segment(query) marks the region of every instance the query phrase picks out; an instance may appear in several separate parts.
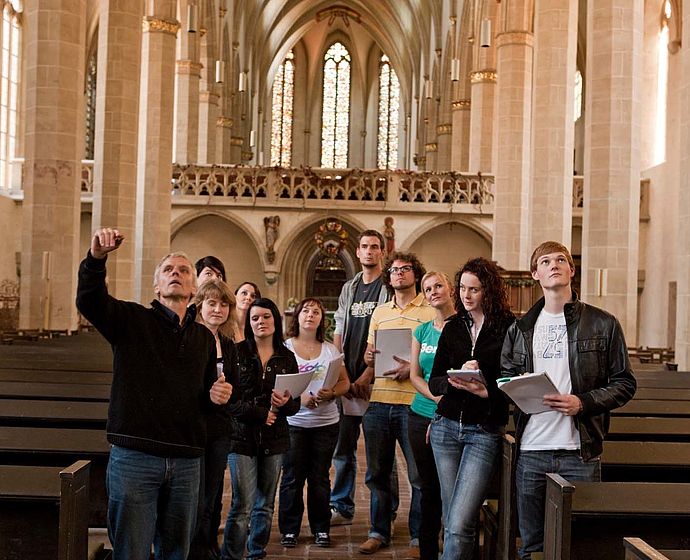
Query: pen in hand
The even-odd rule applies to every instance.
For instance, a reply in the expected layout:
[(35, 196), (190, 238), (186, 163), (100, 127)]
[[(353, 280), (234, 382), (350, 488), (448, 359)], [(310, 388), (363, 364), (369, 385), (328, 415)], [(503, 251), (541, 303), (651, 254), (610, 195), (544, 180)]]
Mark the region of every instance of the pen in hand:
[(309, 395), (311, 396), (313, 400), (312, 401), (315, 408), (319, 406), (318, 402), (316, 400), (314, 393), (311, 391), (309, 391)]

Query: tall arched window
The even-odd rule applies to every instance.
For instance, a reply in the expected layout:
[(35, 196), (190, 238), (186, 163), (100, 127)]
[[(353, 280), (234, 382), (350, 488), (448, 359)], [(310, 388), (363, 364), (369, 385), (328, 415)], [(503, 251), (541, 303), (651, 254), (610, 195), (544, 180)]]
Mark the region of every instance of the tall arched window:
[(95, 123), (96, 109), (97, 59), (97, 52), (95, 49), (91, 54), (88, 61), (86, 71), (85, 106), (85, 153), (84, 158), (91, 161), (94, 157)]
[(17, 131), (18, 97), (18, 86), (20, 66), (19, 57), (20, 53), (21, 27), (20, 21), (21, 13), (21, 4), (17, 1), (9, 1), (5, 0), (2, 4), (2, 56), (0, 60), (0, 187), (8, 189), (10, 185), (10, 162), (15, 155)]
[(574, 122), (578, 121), (582, 115), (583, 89), (583, 84), (582, 75), (580, 70), (576, 70), (575, 74), (574, 85), (574, 111), (573, 118)]
[(329, 48), (324, 57), (323, 78), (323, 101), (321, 151), (321, 167), (342, 168), (347, 167), (348, 161), (350, 93), (350, 69), (351, 57), (345, 46), (341, 42), (336, 42)]
[(291, 166), (292, 140), (292, 129), (294, 98), (294, 77), (295, 71), (293, 50), (291, 50), (281, 65), (275, 78), (272, 93), (272, 122), (271, 145), (271, 165), (286, 167)]
[(400, 88), (397, 75), (393, 69), (387, 56), (382, 54), (380, 61), (379, 70), (379, 95), (377, 161), (379, 168), (392, 168), (397, 165), (398, 155), (398, 133)]

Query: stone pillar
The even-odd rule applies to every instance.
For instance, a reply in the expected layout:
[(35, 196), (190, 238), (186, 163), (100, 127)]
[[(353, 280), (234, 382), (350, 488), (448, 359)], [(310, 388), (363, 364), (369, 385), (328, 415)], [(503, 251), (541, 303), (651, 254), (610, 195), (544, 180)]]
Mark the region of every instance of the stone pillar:
[(585, 164), (582, 248), (582, 297), (590, 303), (603, 307), (615, 315), (621, 323), (629, 345), (636, 345), (640, 185), (640, 110), (642, 66), (644, 0), (587, 0), (587, 61), (585, 125)]
[(578, 12), (578, 4), (569, 0), (537, 0), (535, 4), (534, 65), (534, 93), (532, 123), (532, 199), (529, 223), (531, 231), (530, 248), (546, 240), (555, 240), (571, 247), (574, 131), (573, 109), (574, 101), (574, 76), (576, 68)]
[(443, 123), (436, 126), (437, 134), (437, 140), (438, 148), (436, 166), (437, 171), (448, 171), (452, 169), (451, 165), (450, 156), (452, 145), (452, 123)]
[(215, 163), (216, 159), (216, 130), (218, 115), (218, 107), (219, 95), (209, 90), (202, 90), (199, 95), (199, 129), (198, 152), (197, 163), (202, 164), (208, 164)]
[(452, 102), (452, 135), (451, 158), (451, 169), (454, 171), (468, 171), (469, 146), (470, 126), (470, 111), (471, 103), (469, 99), (460, 99)]
[(81, 158), (84, 152), (84, 106), (85, 0), (45, 2), (26, 0), (24, 8), (25, 104), (25, 133), (24, 198), (22, 206), (22, 245), (19, 325), (24, 328), (75, 329), (78, 322), (74, 302), (79, 243)]
[(152, 294), (152, 280), (155, 267), (159, 261), (170, 250), (171, 199), (171, 165), (174, 99), (175, 43), (179, 25), (175, 18), (176, 0), (154, 0), (146, 4), (150, 12), (143, 19), (141, 79), (139, 111), (139, 136), (137, 170), (137, 196), (135, 266), (135, 300), (147, 302)]
[(135, 231), (137, 132), (141, 53), (141, 33), (142, 3), (138, 0), (123, 0), (118, 3), (101, 0), (100, 5), (96, 115), (94, 149), (94, 189), (92, 223), (94, 230), (101, 227), (118, 227), (129, 241), (108, 258), (109, 293), (121, 299), (130, 300), (134, 298), (134, 253), (135, 245), (132, 241)]
[(529, 244), (529, 225), (528, 221), (530, 168), (530, 137), (533, 63), (532, 53), (531, 13), (527, 3), (504, 4), (500, 32), (496, 35), (497, 53), (497, 70), (499, 78), (497, 93), (497, 123), (495, 185), (493, 258), (501, 266), (509, 270), (529, 270), (529, 258), (533, 249)]
[(202, 68), (200, 63), (188, 59), (176, 60), (176, 89), (177, 99), (175, 117), (175, 162), (180, 164), (197, 163), (199, 132), (199, 106), (200, 98), (199, 89), (200, 75)]
[[(690, 112), (685, 110), (680, 112), (681, 121), (680, 126), (681, 143), (680, 158), (680, 169), (684, 171), (680, 176), (680, 184), (678, 189), (679, 221), (677, 294), (675, 350), (675, 360), (678, 364), (680, 370), (685, 371), (690, 370), (690, 197), (686, 195), (690, 190), (690, 174), (686, 171), (690, 170)], [(676, 55), (681, 57), (680, 98), (679, 107), (690, 107), (690, 50), (684, 48)], [(682, 13), (675, 16), (683, 18), (682, 41), (684, 45), (690, 44), (690, 2), (683, 2)]]
[(231, 162), (231, 144), (233, 121), (232, 117), (220, 116), (216, 120), (216, 163), (227, 164)]
[(492, 173), (492, 162), (494, 111), (494, 97), (496, 89), (496, 72), (492, 67), (470, 73), (471, 89), (470, 134), (468, 171), (472, 173), (482, 172), (487, 173)]

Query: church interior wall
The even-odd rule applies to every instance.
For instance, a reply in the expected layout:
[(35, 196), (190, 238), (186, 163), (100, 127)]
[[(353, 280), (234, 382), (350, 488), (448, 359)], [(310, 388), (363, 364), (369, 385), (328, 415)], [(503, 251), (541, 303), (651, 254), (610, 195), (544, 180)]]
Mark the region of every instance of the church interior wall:
[(419, 256), (427, 270), (433, 270), (447, 273), (452, 278), (455, 273), (468, 259), (481, 256), (490, 259), (492, 250), (489, 242), (476, 232), (461, 224), (451, 222), (436, 227), (422, 235), (411, 244), (409, 250)]
[(3, 248), (0, 252), (0, 284), (6, 281), (16, 283), (19, 279), (17, 273), (18, 264), (17, 257), (21, 252), (22, 213), (21, 205), (17, 204), (14, 200), (6, 197), (0, 197), (0, 238)]
[(233, 223), (219, 216), (207, 215), (198, 218), (182, 226), (174, 235), (171, 241), (171, 251), (184, 251), (193, 262), (206, 255), (213, 255), (219, 258), (225, 264), (228, 284), (235, 289), (242, 281), (250, 280), (256, 283), (263, 292), (267, 287), (264, 277), (262, 264), (254, 243), (242, 229)]

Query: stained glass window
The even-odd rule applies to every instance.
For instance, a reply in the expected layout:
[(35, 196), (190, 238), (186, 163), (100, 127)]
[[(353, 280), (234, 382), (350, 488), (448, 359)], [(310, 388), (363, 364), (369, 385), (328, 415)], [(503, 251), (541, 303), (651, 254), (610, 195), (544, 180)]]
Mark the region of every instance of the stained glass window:
[(94, 154), (95, 122), (96, 106), (97, 59), (97, 53), (95, 50), (90, 57), (87, 65), (85, 101), (85, 159), (94, 159)]
[(294, 103), (294, 75), (295, 71), (293, 50), (291, 50), (281, 64), (274, 81), (272, 93), (272, 122), (271, 145), (271, 165), (286, 167), (291, 166), (293, 107)]
[(321, 148), (321, 166), (331, 168), (345, 168), (348, 164), (350, 89), (351, 56), (345, 46), (341, 42), (336, 42), (329, 48), (324, 57), (323, 78), (323, 102)]
[(379, 67), (379, 95), (378, 118), (377, 159), (378, 168), (393, 168), (397, 165), (398, 155), (398, 131), (400, 96), (400, 87), (397, 75), (393, 69), (387, 56), (382, 54)]
[(15, 154), (16, 142), (18, 95), (18, 87), (20, 64), (19, 58), (20, 52), (20, 26), (19, 22), (18, 9), (13, 2), (5, 1), (2, 5), (2, 50), (0, 62), (0, 187), (9, 188), (10, 184), (10, 163)]

